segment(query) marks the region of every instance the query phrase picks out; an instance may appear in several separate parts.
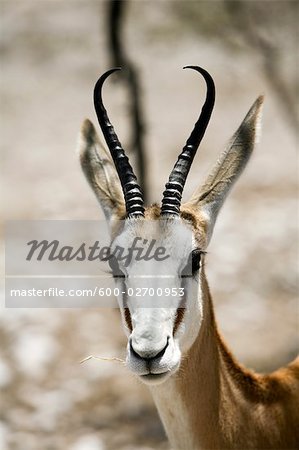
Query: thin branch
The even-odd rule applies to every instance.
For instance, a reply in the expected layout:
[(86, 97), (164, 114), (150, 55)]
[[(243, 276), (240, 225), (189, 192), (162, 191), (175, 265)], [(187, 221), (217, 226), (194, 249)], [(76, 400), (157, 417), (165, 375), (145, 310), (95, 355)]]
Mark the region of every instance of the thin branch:
[(225, 4), (231, 18), (233, 26), (243, 35), (246, 40), (247, 44), (256, 50), (258, 50), (262, 57), (263, 66), (264, 72), (271, 87), (282, 105), (285, 115), (294, 129), (298, 129), (298, 117), (295, 103), (291, 92), (284, 79), (281, 69), (281, 61), (278, 47), (271, 38), (262, 33), (260, 28), (253, 22), (252, 12), (257, 16), (256, 5), (248, 5), (247, 2), (239, 1), (227, 1)]

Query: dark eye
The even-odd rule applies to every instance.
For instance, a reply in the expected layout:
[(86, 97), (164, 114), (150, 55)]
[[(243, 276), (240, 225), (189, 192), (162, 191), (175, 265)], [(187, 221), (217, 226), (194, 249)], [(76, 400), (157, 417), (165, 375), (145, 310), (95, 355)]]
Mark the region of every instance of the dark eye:
[(184, 278), (193, 276), (198, 271), (200, 267), (201, 254), (202, 252), (198, 249), (194, 249), (189, 256), (187, 265), (186, 265), (181, 274), (181, 277)]
[(112, 271), (113, 277), (116, 278), (123, 278), (125, 277), (124, 273), (120, 270), (118, 262), (116, 257), (115, 256), (112, 256), (108, 259), (108, 263)]
[(192, 272), (193, 276), (199, 269), (200, 267), (201, 255), (201, 251), (198, 249), (194, 249), (191, 254), (192, 262)]

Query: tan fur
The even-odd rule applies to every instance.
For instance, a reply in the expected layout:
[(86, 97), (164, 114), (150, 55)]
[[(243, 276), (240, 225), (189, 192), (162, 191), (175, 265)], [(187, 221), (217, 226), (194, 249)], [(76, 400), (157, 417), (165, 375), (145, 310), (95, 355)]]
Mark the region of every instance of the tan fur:
[(202, 277), (202, 285), (204, 301), (204, 320), (199, 335), (194, 344), (184, 359), (176, 379), (177, 391), (182, 398), (193, 430), (197, 449), (293, 449), (298, 448), (299, 440), (299, 357), (288, 366), (268, 375), (259, 375), (241, 367), (233, 357), (223, 341), (218, 331), (214, 316), (212, 302), (207, 282), (203, 270)]

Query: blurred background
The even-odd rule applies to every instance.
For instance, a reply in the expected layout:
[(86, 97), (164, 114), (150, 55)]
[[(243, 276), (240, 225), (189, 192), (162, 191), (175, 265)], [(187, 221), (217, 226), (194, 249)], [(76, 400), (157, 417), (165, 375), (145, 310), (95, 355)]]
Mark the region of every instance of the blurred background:
[[(207, 270), (219, 325), (232, 350), (242, 363), (259, 371), (273, 370), (295, 357), (298, 347), (298, 231), (297, 174), (298, 80), (298, 3), (291, 1), (121, 1), (121, 6), (102, 1), (1, 0), (1, 71), (0, 78), (1, 108), (0, 112), (3, 195), (2, 219), (100, 219), (103, 215), (81, 172), (75, 150), (79, 129), (85, 116), (96, 122), (91, 93), (97, 78), (110, 67), (120, 64), (128, 69), (122, 75), (108, 81), (105, 87), (105, 102), (116, 130), (137, 172), (141, 173), (149, 202), (160, 201), (163, 188), (172, 167), (200, 111), (205, 93), (204, 83), (196, 73), (181, 70), (186, 64), (201, 65), (213, 75), (217, 91), (216, 105), (210, 125), (192, 168), (185, 190), (186, 200), (216, 159), (258, 95), (265, 94), (262, 137), (244, 174), (231, 194), (219, 218), (209, 250)], [(107, 450), (148, 450), (169, 448), (152, 401), (146, 389), (119, 363), (93, 360), (80, 365), (79, 361), (90, 354), (122, 358), (125, 354), (125, 342), (117, 310), (101, 309), (70, 310), (62, 309), (4, 309), (4, 297), (0, 320), (0, 448), (15, 450)]]

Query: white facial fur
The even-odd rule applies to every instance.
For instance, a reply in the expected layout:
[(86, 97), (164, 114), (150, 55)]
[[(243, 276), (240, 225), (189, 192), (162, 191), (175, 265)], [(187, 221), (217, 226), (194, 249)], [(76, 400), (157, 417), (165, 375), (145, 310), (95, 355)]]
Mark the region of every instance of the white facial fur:
[[(156, 240), (154, 248), (162, 247), (166, 250), (164, 256), (168, 258), (160, 262), (154, 259), (147, 261), (132, 258), (126, 268), (123, 260), (118, 262), (119, 268), (124, 274), (126, 278), (116, 278), (116, 282), (120, 288), (120, 292), (127, 292), (127, 295), (120, 295), (119, 301), (124, 327), (128, 338), (127, 353), (127, 364), (131, 371), (140, 377), (144, 382), (152, 384), (161, 383), (178, 369), (181, 359), (181, 355), (189, 349), (197, 336), (202, 318), (202, 309), (201, 298), (197, 296), (199, 276), (192, 277), (191, 264), (188, 265), (190, 277), (186, 278), (181, 278), (182, 271), (186, 265), (194, 245), (191, 228), (180, 219), (173, 219), (152, 221), (144, 220), (127, 220), (122, 231), (114, 240), (111, 247), (112, 252), (119, 247), (129, 250), (136, 238), (148, 239), (147, 243), (139, 241), (145, 252), (152, 240)], [(177, 311), (178, 307), (184, 307), (184, 315), (174, 333)], [(125, 315), (125, 306), (129, 311), (132, 329), (128, 325)], [(165, 295), (170, 292), (178, 295)], [(179, 296), (183, 291), (185, 296)], [(180, 290), (183, 286), (184, 291)]]

